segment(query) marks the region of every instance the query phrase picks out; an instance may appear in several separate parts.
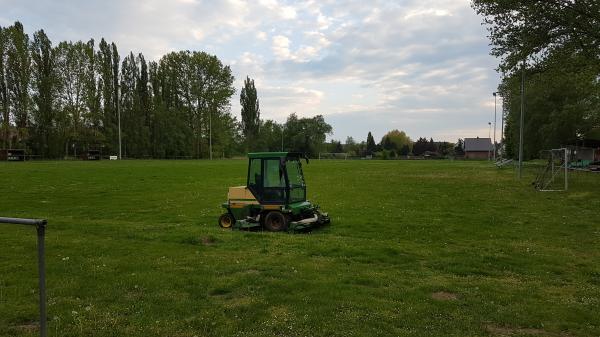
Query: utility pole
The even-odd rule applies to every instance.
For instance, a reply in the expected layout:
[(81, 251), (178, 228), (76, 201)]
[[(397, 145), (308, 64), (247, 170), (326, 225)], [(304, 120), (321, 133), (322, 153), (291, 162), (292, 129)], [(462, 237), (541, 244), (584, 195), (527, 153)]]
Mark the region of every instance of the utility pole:
[(120, 103), (120, 84), (118, 84), (117, 87), (117, 95), (116, 106), (118, 117), (118, 130), (119, 160), (123, 159), (122, 158), (122, 147), (121, 128), (121, 124)]
[[(488, 139), (492, 138), (491, 137), (491, 122), (488, 122)], [(488, 150), (488, 160), (491, 160), (491, 147), (489, 147)]]
[(283, 153), (284, 149), (284, 127), (282, 124), (281, 131), (281, 150)]
[(496, 132), (497, 108), (497, 92), (495, 92), (493, 93), (495, 105), (494, 106), (494, 124), (493, 143), (493, 149), (494, 151), (493, 156), (493, 160), (496, 161), (496, 154), (497, 150), (496, 145)]
[(525, 93), (525, 60), (523, 60), (522, 67), (521, 90), (521, 105), (520, 124), (519, 143), (518, 178), (521, 179), (522, 177), (522, 172), (523, 150), (523, 141), (524, 123), (524, 119), (525, 107), (524, 109), (525, 99), (524, 97)]
[(212, 160), (212, 109), (209, 109), (209, 159)]
[(504, 143), (504, 125), (505, 113), (504, 96), (502, 96), (502, 105), (501, 124), (501, 143), (502, 157), (503, 159), (505, 154)]

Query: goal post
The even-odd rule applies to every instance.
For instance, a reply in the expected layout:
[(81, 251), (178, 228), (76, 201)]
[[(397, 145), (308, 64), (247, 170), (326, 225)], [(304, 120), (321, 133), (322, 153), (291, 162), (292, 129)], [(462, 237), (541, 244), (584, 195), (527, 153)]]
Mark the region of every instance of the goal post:
[(318, 158), (319, 160), (324, 159), (340, 159), (344, 160), (348, 159), (348, 153), (319, 153)]
[(545, 150), (540, 152), (541, 158), (545, 160), (545, 164), (540, 169), (533, 184), (537, 191), (567, 191), (568, 189), (569, 150), (566, 148), (560, 148), (558, 149)]

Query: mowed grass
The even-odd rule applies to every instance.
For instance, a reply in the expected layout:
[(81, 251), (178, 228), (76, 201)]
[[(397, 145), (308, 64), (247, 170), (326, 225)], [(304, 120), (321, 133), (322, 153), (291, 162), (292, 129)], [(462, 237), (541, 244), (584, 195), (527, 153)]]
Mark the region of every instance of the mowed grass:
[[(0, 216), (47, 218), (47, 267), (49, 336), (484, 336), (489, 335), (600, 336), (600, 175), (573, 173), (569, 192), (539, 193), (529, 185), (533, 172), (529, 169), (521, 182), (511, 169), (498, 170), (487, 162), (430, 161), (315, 161), (305, 166), (309, 197), (332, 215), (332, 225), (307, 234), (225, 231), (216, 225), (228, 187), (245, 184), (246, 160), (222, 161), (136, 161), (0, 163)], [(0, 336), (36, 336), (37, 284), (35, 229), (0, 224)]]

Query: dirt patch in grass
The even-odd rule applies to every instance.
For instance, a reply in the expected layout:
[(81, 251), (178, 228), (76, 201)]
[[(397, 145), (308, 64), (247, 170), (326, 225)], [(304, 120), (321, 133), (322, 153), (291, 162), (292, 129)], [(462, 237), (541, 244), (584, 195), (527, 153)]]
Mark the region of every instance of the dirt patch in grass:
[(201, 237), (200, 242), (205, 246), (210, 246), (216, 244), (216, 240), (214, 237), (210, 236), (203, 236), (205, 237)]
[(558, 336), (541, 329), (531, 328), (518, 328), (501, 326), (491, 325), (486, 325), (485, 330), (489, 333), (496, 336), (518, 336), (522, 335), (539, 336)]
[(217, 239), (215, 237), (211, 236), (204, 236), (200, 237), (188, 237), (181, 240), (180, 242), (185, 244), (196, 245), (211, 246), (216, 244), (217, 243)]
[(224, 306), (230, 308), (235, 308), (253, 305), (254, 301), (252, 297), (244, 296), (240, 296), (242, 297), (233, 297), (229, 298), (224, 301)]
[(18, 331), (27, 333), (31, 333), (35, 332), (39, 330), (39, 323), (37, 322), (27, 322), (29, 323), (24, 323), (19, 325), (13, 326), (14, 329)]
[(458, 295), (454, 293), (444, 291), (440, 291), (438, 292), (432, 293), (431, 297), (436, 300), (443, 301), (451, 301), (458, 300)]

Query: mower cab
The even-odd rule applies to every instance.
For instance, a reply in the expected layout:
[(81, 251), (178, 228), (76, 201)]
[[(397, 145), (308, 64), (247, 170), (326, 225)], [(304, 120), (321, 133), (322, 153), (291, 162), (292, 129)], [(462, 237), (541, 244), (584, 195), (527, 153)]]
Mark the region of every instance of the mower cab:
[(227, 211), (219, 219), (219, 225), (224, 228), (244, 229), (257, 228), (261, 227), (270, 231), (299, 231), (309, 229), (318, 225), (330, 223), (329, 216), (325, 213), (320, 212), (318, 206), (313, 204), (306, 200), (306, 186), (302, 170), (301, 159), (309, 159), (300, 153), (290, 152), (262, 152), (262, 153), (248, 153), (249, 162), (246, 186), (230, 187), (228, 194), (228, 201), (222, 205)]

